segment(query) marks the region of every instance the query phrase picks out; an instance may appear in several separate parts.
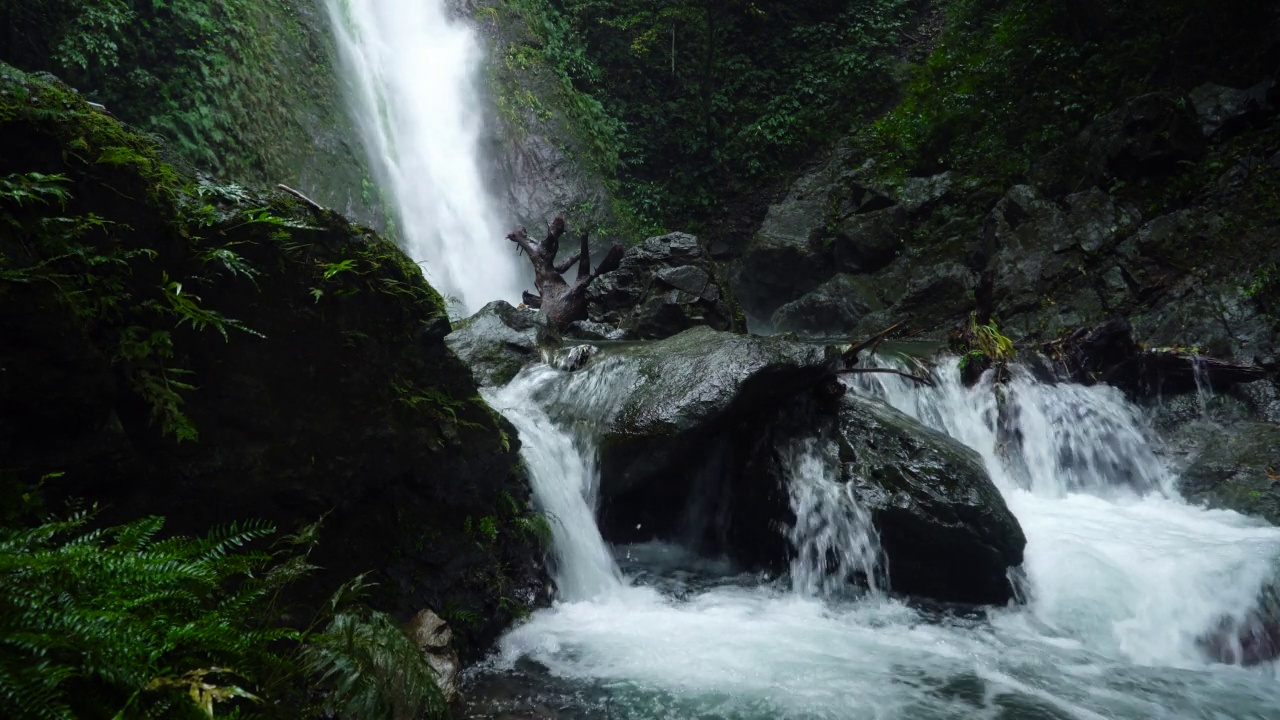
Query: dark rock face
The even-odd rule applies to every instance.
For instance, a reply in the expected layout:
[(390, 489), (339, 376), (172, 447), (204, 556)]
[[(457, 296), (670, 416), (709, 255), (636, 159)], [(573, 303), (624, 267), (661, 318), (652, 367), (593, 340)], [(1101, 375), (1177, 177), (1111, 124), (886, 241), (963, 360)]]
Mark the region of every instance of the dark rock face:
[(845, 479), (853, 484), (855, 497), (869, 510), (888, 562), (890, 585), (893, 591), (947, 601), (970, 603), (1004, 603), (1014, 598), (1007, 572), (1021, 564), (1026, 540), (1018, 523), (987, 474), (978, 455), (952, 439), (927, 428), (893, 408), (875, 400), (849, 394), (839, 407), (838, 440)]
[[(715, 267), (694, 236), (683, 233), (674, 233), (666, 236), (650, 238), (641, 246), (627, 250), (618, 269), (600, 276), (588, 289), (588, 311), (591, 322), (615, 326), (632, 339), (663, 339), (695, 326), (704, 326), (717, 330), (739, 329), (735, 302), (718, 281)], [(582, 328), (590, 334), (607, 334), (593, 328)]]
[(1118, 110), (1101, 118), (1085, 130), (1082, 140), (1091, 163), (1096, 170), (1107, 172), (1116, 177), (1131, 178), (1169, 173), (1176, 169), (1180, 162), (1200, 160), (1206, 150), (1200, 122), (1184, 99), (1169, 93), (1152, 93), (1131, 98)]
[(772, 317), (773, 328), (779, 332), (796, 332), (807, 335), (826, 336), (849, 333), (868, 313), (884, 309), (867, 277), (841, 273), (810, 293), (779, 308)]
[(1201, 453), (1182, 474), (1181, 492), (1190, 501), (1233, 510), (1265, 519), (1280, 526), (1280, 425), (1268, 423), (1241, 423), (1221, 432), (1214, 441), (1204, 443)]
[(558, 340), (544, 315), (539, 311), (527, 308), (516, 308), (501, 300), (490, 303), (470, 317), (460, 322), (457, 328), (444, 340), (450, 349), (469, 366), (476, 382), (482, 386), (494, 386), (506, 384), (526, 365), (539, 360), (541, 347), (557, 344)]
[(1212, 137), (1218, 133), (1228, 136), (1254, 125), (1264, 123), (1270, 114), (1268, 92), (1274, 86), (1270, 80), (1243, 90), (1210, 83), (1199, 86), (1189, 93), (1201, 123), (1201, 128), (1205, 137)]
[(1259, 596), (1256, 606), (1240, 618), (1224, 617), (1216, 628), (1198, 639), (1200, 647), (1210, 658), (1224, 663), (1251, 666), (1274, 660), (1280, 656), (1280, 585), (1273, 583), (1264, 587)]
[[(0, 429), (6, 476), (26, 484), (54, 471), (64, 474), (45, 491), (104, 502), (108, 521), (159, 513), (172, 531), (201, 535), (213, 525), (252, 518), (270, 519), (283, 534), (326, 516), (312, 562), (322, 568), (297, 590), (302, 604), (321, 602), (342, 582), (369, 571), (379, 584), (370, 602), (405, 618), (425, 607), (472, 612), (479, 622), (458, 625), (458, 648), (473, 658), (512, 621), (511, 602), (532, 603), (544, 579), (537, 542), (521, 529), (530, 493), (513, 429), (479, 398), (469, 370), (442, 341), (449, 329), (443, 301), (401, 251), (375, 234), (287, 196), (256, 196), (242, 189), (199, 186), (161, 162), (156, 146), (89, 107), (62, 86), (28, 79), (0, 65), (0, 177), (36, 171), (66, 175), (67, 204), (0, 207), (0, 213), (23, 212), (19, 231), (0, 234), (5, 270), (89, 274), (101, 281), (83, 293), (63, 292), (68, 282), (0, 283)], [(53, 241), (38, 232), (42, 216), (81, 218), (91, 214), (106, 221), (102, 231)], [(117, 260), (89, 268), (66, 256), (64, 241)], [(467, 532), (486, 517), (498, 528), (496, 542)], [(175, 441), (178, 414), (196, 440)], [(182, 299), (187, 319), (180, 323), (165, 309)], [(116, 164), (94, 163), (106, 149), (128, 160)], [(245, 222), (264, 213), (272, 222)]]
[(771, 207), (759, 231), (743, 251), (739, 266), (734, 274), (733, 289), (746, 312), (757, 318), (768, 318), (780, 306), (814, 289), (831, 275), (830, 247), (823, 242), (822, 229), (830, 208), (830, 181), (823, 172), (800, 179), (783, 201)]

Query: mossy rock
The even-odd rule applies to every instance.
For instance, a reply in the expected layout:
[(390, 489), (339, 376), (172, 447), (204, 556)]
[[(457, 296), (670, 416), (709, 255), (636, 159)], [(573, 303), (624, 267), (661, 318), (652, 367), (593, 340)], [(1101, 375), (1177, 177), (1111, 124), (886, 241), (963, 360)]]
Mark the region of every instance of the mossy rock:
[(214, 524), (260, 516), (287, 530), (326, 515), (322, 541), (312, 561), (324, 568), (299, 598), (314, 602), (357, 573), (373, 572), (380, 582), (374, 604), (406, 615), (429, 606), (454, 620), (464, 654), (473, 656), (533, 600), (544, 578), (527, 508), (529, 489), (513, 428), (480, 399), (468, 368), (443, 345), (449, 326), (444, 302), (410, 259), (374, 232), (285, 194), (261, 195), (238, 187), (201, 184), (164, 161), (162, 147), (85, 102), (65, 85), (0, 66), (0, 238), (0, 443), (7, 471), (25, 483), (58, 472), (46, 490), (108, 503), (110, 520), (147, 513), (166, 515), (174, 532), (197, 533)]

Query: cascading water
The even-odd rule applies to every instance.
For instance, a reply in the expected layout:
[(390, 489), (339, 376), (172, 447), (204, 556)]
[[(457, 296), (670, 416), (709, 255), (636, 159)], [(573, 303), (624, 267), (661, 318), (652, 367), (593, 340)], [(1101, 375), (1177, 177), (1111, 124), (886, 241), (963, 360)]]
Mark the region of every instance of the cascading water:
[[(639, 587), (618, 576), (591, 517), (592, 487), (580, 440), (574, 454), (547, 451), (568, 442), (565, 427), (590, 427), (611, 400), (605, 373), (564, 373), (536, 366), (490, 397), (519, 426), (540, 502), (566, 526), (557, 535), (557, 578), (563, 598), (508, 634), (488, 673), (512, 672), (518, 658), (532, 660), (566, 687), (563, 717), (661, 718), (1280, 718), (1280, 687), (1273, 667), (1249, 669), (1207, 662), (1196, 639), (1223, 617), (1246, 614), (1280, 554), (1280, 531), (1231, 512), (1193, 508), (1173, 495), (1176, 479), (1152, 448), (1138, 411), (1110, 389), (1041, 384), (1018, 372), (999, 401), (991, 384), (965, 389), (955, 363), (938, 370), (936, 388), (923, 388), (886, 375), (861, 376), (850, 391), (875, 396), (977, 450), (1026, 532), (1026, 605), (990, 610), (984, 620), (924, 618), (918, 611), (876, 592), (850, 599), (829, 593), (832, 577), (862, 573), (875, 582), (878, 552), (856, 503), (842, 502), (826, 450), (814, 441), (791, 448), (790, 497), (800, 520), (789, 531), (797, 552), (790, 592), (773, 583), (683, 584), (678, 574), (661, 587)], [(583, 593), (582, 574), (601, 579)], [(570, 458), (558, 464), (537, 459), (552, 455)]]
[(449, 20), (445, 0), (326, 0), (348, 84), (350, 100), (371, 165), (384, 189), (394, 201), (399, 233), (405, 249), (413, 260), (423, 264), (430, 280), (441, 292), (456, 297), (469, 312), (494, 299), (519, 302), (522, 271), (487, 189), (479, 165), (482, 119), (476, 82), (483, 53), (469, 28)]
[(788, 533), (795, 554), (789, 566), (793, 589), (806, 597), (834, 597), (845, 593), (848, 588), (865, 586), (874, 593), (883, 589), (879, 573), (881, 562), (879, 540), (866, 510), (851, 494), (849, 485), (840, 481), (834, 450), (816, 438), (797, 441), (782, 451), (789, 461), (786, 466), (788, 490), (796, 522)]

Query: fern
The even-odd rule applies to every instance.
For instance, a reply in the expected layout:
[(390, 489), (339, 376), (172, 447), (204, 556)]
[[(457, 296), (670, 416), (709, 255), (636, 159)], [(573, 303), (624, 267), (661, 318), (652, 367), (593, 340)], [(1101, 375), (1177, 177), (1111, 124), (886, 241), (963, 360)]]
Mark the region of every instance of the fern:
[(299, 637), (295, 630), (270, 626), (263, 610), (279, 576), (263, 571), (273, 560), (266, 552), (245, 552), (245, 545), (273, 533), (269, 523), (254, 522), (217, 529), (204, 538), (177, 537), (156, 541), (165, 521), (152, 516), (113, 528), (90, 529), (91, 510), (26, 529), (0, 528), (0, 660), (0, 716), (11, 718), (144, 717), (209, 715), (216, 704), (255, 697), (250, 688), (281, 660), (269, 649), (272, 644)]
[(422, 652), (388, 615), (367, 609), (355, 609), (337, 613), (322, 634), (313, 638), (303, 650), (304, 668), (330, 690), (329, 699), (339, 717), (355, 720), (372, 720), (376, 719), (415, 720), (423, 716), (442, 717), (446, 708), (445, 700), (436, 682), (435, 674)]

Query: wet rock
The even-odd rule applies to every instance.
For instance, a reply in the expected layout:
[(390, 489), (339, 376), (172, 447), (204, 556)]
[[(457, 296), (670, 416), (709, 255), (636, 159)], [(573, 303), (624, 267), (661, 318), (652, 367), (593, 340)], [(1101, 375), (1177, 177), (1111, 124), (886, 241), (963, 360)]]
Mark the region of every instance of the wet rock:
[(898, 202), (909, 213), (917, 213), (930, 208), (942, 201), (952, 192), (954, 183), (952, 172), (948, 171), (929, 177), (913, 177), (905, 179), (897, 193)]
[(1269, 423), (1245, 423), (1232, 426), (1219, 433), (1216, 441), (1205, 443), (1202, 452), (1182, 474), (1180, 490), (1189, 501), (1232, 510), (1264, 519), (1280, 526), (1280, 425)]
[(880, 270), (892, 262), (904, 250), (908, 219), (906, 210), (896, 206), (871, 213), (850, 215), (839, 222), (836, 226), (834, 239), (830, 241), (836, 267), (840, 272), (857, 273), (870, 273)]
[(695, 237), (684, 233), (674, 233), (666, 236), (650, 238), (641, 246), (627, 251), (618, 269), (599, 277), (588, 290), (588, 312), (593, 325), (586, 329), (604, 336), (600, 339), (617, 339), (615, 333), (600, 333), (599, 325), (613, 325), (630, 339), (659, 339), (669, 337), (693, 326), (707, 326), (721, 331), (736, 328), (734, 301), (716, 279), (716, 268)]
[(1222, 663), (1254, 666), (1280, 658), (1280, 584), (1272, 583), (1263, 588), (1254, 607), (1240, 617), (1224, 616), (1215, 629), (1198, 639), (1198, 645), (1210, 658)]
[(445, 341), (452, 351), (469, 366), (477, 383), (482, 386), (496, 386), (505, 384), (526, 365), (540, 359), (539, 349), (559, 342), (542, 312), (528, 308), (516, 308), (502, 300), (491, 302), (473, 315), (458, 323), (458, 328), (446, 337)]
[(896, 592), (953, 602), (1002, 604), (1014, 598), (1007, 572), (1021, 565), (1026, 540), (1017, 521), (992, 482), (976, 452), (879, 401), (851, 394), (845, 397), (838, 414), (838, 439), (844, 479), (852, 484), (855, 497), (869, 510), (888, 563), (890, 587)]
[(964, 316), (973, 308), (973, 293), (978, 283), (976, 274), (960, 263), (952, 262), (942, 262), (933, 265), (920, 267), (910, 276), (905, 292), (890, 314), (902, 317), (911, 317), (914, 325), (918, 327), (932, 328)]
[(795, 332), (805, 335), (821, 336), (844, 335), (851, 333), (861, 319), (871, 312), (882, 310), (883, 306), (867, 277), (841, 273), (801, 298), (779, 308), (772, 317), (773, 328), (779, 332)]
[[(658, 342), (635, 346), (596, 359), (581, 375), (582, 383), (607, 382), (618, 391), (608, 408), (596, 421), (600, 434), (601, 496), (607, 501), (643, 484), (653, 491), (676, 479), (681, 463), (695, 464), (693, 457), (705, 450), (704, 443), (726, 425), (739, 421), (762, 409), (774, 409), (777, 403), (811, 387), (829, 375), (835, 350), (772, 338), (738, 335), (699, 326)], [(572, 389), (560, 402), (573, 403)]]
[(1141, 220), (1141, 213), (1132, 205), (1118, 205), (1111, 196), (1095, 186), (1089, 190), (1067, 196), (1064, 201), (1068, 209), (1065, 221), (1073, 239), (1086, 253), (1096, 253), (1109, 246), (1120, 236), (1133, 231)]
[(1181, 162), (1199, 160), (1205, 152), (1205, 141), (1200, 121), (1183, 98), (1169, 93), (1152, 93), (1128, 99), (1121, 108), (1097, 120), (1084, 131), (1081, 138), (1088, 161), (1096, 173), (1127, 179), (1166, 174), (1175, 171)]
[(564, 337), (569, 338), (592, 341), (621, 340), (626, 339), (626, 332), (610, 324), (585, 320), (572, 323), (566, 327), (562, 333)]
[(803, 177), (793, 186), (785, 199), (771, 207), (760, 229), (745, 248), (732, 280), (734, 291), (746, 312), (757, 318), (766, 319), (779, 307), (814, 289), (832, 274), (830, 245), (824, 241), (825, 227), (831, 207), (832, 179), (823, 171)]
[(988, 216), (985, 231), (998, 251), (992, 260), (997, 291), (1001, 297), (997, 305), (1008, 310), (1036, 307), (1048, 288), (1070, 271), (1069, 255), (1065, 253), (1076, 241), (1063, 211), (1055, 204), (1044, 198), (1032, 186), (1020, 185), (1010, 189)]
[(419, 648), (434, 672), (437, 684), (446, 702), (452, 702), (458, 698), (461, 681), (461, 665), (457, 654), (452, 647), (453, 635), (446, 622), (430, 610), (423, 609), (413, 617), (406, 628), (406, 632)]
[(1211, 83), (1207, 83), (1192, 90), (1189, 95), (1201, 123), (1201, 130), (1206, 138), (1217, 134), (1230, 135), (1266, 121), (1273, 111), (1268, 102), (1267, 95), (1272, 83), (1268, 81), (1250, 88), (1241, 90)]

